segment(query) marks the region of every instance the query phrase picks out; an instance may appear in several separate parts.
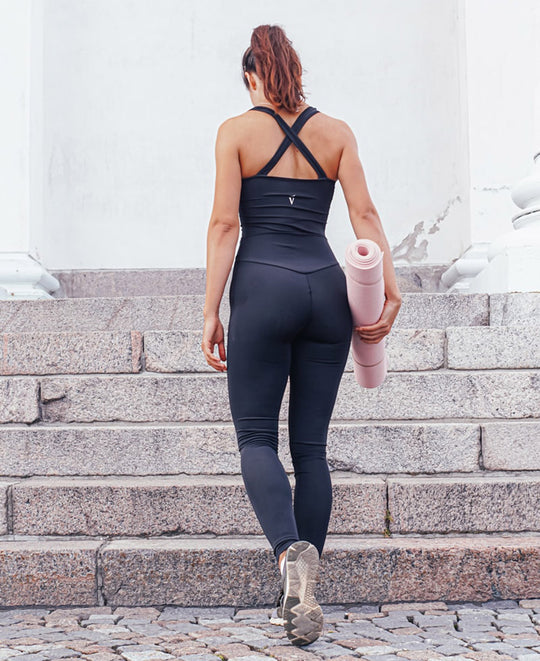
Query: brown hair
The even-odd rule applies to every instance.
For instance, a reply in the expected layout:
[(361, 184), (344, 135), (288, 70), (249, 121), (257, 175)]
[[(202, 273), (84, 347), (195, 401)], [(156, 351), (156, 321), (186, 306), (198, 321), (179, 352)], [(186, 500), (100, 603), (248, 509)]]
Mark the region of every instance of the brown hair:
[(244, 72), (248, 71), (255, 72), (262, 81), (265, 96), (276, 106), (295, 113), (299, 104), (305, 100), (302, 83), (302, 66), (299, 57), (281, 26), (264, 24), (253, 29), (250, 46), (245, 51), (242, 58), (242, 74), (245, 86), (249, 89), (249, 83)]

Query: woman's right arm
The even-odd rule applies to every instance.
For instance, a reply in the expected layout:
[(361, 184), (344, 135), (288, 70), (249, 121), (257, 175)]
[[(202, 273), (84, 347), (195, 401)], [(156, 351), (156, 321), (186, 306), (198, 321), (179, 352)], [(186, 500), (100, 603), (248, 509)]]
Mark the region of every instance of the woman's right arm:
[(378, 323), (370, 326), (359, 327), (361, 338), (367, 342), (377, 342), (388, 333), (401, 305), (402, 300), (397, 281), (392, 259), (391, 250), (384, 232), (380, 218), (369, 193), (363, 168), (359, 157), (356, 139), (352, 130), (343, 120), (337, 120), (341, 123), (343, 148), (338, 171), (338, 179), (342, 187), (348, 208), (350, 219), (356, 238), (367, 238), (376, 242), (384, 253), (383, 258), (383, 274), (385, 286), (385, 308)]

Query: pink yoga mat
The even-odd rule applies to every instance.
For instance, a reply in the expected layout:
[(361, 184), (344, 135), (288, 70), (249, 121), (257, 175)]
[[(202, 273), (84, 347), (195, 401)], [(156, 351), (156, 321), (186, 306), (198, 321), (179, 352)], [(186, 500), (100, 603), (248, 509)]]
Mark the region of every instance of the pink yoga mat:
[[(379, 320), (385, 301), (383, 271), (383, 253), (377, 243), (369, 239), (357, 239), (347, 246), (345, 254), (345, 270), (347, 286), (347, 294), (354, 326), (361, 326), (374, 324)], [(352, 343), (352, 351), (355, 376), (357, 383), (366, 388), (373, 388), (379, 386), (385, 379), (387, 372), (387, 360), (385, 344), (386, 337), (377, 343), (367, 343), (363, 341), (357, 331), (353, 330)]]

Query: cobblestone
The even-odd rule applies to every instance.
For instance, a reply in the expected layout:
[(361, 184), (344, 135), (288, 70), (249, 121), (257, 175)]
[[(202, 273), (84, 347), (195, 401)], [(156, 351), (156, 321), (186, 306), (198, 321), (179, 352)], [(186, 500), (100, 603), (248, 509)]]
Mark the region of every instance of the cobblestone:
[(430, 602), (409, 604), (388, 604), (322, 605), (325, 617), (322, 635), (312, 644), (299, 648), (290, 644), (273, 608), (195, 607), (136, 607), (26, 608), (0, 609), (0, 661), (9, 659), (41, 661), (87, 659), (95, 661), (152, 661), (175, 659), (186, 661), (261, 661), (265, 658), (280, 661), (351, 661), (362, 659), (369, 661), (435, 661), (439, 659), (454, 661), (540, 661), (540, 599), (491, 601), (483, 604)]

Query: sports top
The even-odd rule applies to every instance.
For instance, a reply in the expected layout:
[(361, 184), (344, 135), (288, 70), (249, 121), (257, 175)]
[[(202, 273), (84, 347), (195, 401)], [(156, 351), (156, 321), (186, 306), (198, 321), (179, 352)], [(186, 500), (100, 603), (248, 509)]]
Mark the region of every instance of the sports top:
[[(329, 178), (308, 148), (299, 137), (298, 133), (307, 120), (319, 111), (310, 105), (298, 116), (293, 125), (289, 126), (281, 116), (267, 106), (255, 106), (250, 109), (265, 112), (273, 116), (285, 133), (282, 143), (267, 164), (254, 175), (242, 178), (239, 212), (242, 234), (236, 257), (236, 261), (251, 261), (275, 265), (306, 273), (333, 265), (339, 264), (325, 236), (326, 224), (336, 182)], [(292, 141), (318, 174), (318, 179), (294, 178), (268, 175)]]

